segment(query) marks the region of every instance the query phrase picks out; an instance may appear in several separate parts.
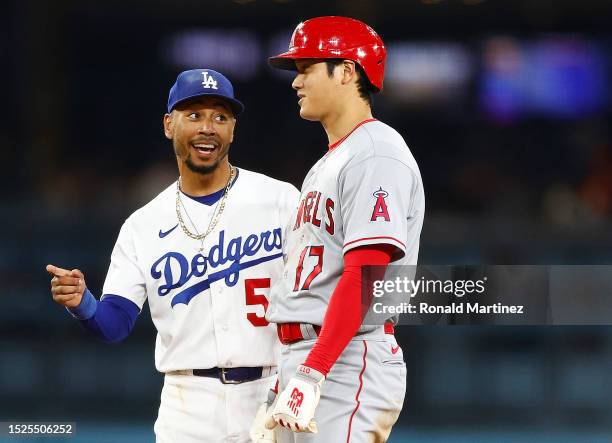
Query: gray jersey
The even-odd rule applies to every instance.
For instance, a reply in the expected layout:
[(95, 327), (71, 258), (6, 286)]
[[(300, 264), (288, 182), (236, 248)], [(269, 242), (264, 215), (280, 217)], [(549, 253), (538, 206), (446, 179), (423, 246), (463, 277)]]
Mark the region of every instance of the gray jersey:
[(295, 322), (321, 325), (330, 299), (343, 271), (345, 253), (356, 247), (375, 244), (389, 244), (396, 247), (393, 265), (413, 265), (417, 263), (420, 236), (425, 208), (423, 186), (419, 169), (414, 158), (402, 137), (394, 129), (377, 120), (367, 120), (338, 142), (311, 168), (302, 185), (299, 207), (295, 211), (287, 230), (284, 266), (284, 279), (271, 289), (271, 301), (266, 317), (270, 322), (281, 323)]

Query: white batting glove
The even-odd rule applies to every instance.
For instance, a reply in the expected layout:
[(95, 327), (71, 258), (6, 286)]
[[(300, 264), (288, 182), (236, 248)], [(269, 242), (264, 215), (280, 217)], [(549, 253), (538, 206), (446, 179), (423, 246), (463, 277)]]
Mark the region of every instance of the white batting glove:
[(285, 388), (280, 394), (270, 417), (266, 424), (267, 429), (272, 429), (278, 424), (295, 432), (300, 432), (317, 433), (318, 429), (316, 423), (313, 419), (321, 394), (321, 387), (326, 377), (321, 372), (301, 364), (297, 369), (296, 373)]
[(268, 429), (266, 426), (267, 421), (271, 418), (272, 413), (278, 397), (276, 393), (273, 389), (269, 389), (268, 398), (267, 402), (262, 404), (258, 410), (249, 432), (252, 443), (276, 443), (276, 432), (272, 429)]

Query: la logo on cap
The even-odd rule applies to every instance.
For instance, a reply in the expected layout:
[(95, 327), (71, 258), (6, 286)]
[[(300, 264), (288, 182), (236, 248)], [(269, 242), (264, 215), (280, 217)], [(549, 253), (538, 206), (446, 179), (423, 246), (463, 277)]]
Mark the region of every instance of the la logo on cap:
[(217, 86), (217, 82), (211, 75), (210, 77), (208, 71), (203, 71), (202, 74), (203, 78), (202, 83), (203, 87), (206, 88), (218, 89)]

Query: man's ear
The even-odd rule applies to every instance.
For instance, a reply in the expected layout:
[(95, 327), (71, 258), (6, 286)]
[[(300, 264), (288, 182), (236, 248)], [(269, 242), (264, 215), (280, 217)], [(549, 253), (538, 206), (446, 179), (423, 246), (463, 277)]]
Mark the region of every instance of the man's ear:
[(356, 73), (355, 62), (348, 60), (344, 60), (342, 64), (342, 84), (348, 84), (356, 78)]
[(237, 121), (235, 116), (231, 118), (233, 118), (233, 127), (232, 129), (230, 143), (232, 143), (234, 139), (234, 134), (236, 122)]
[(171, 140), (173, 137), (174, 128), (173, 115), (171, 114), (165, 114), (163, 117), (163, 123), (164, 133), (166, 137), (166, 138)]

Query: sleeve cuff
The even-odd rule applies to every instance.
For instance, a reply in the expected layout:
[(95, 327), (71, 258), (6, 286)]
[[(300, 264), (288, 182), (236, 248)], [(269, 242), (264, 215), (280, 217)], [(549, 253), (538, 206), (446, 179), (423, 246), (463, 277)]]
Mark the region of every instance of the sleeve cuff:
[(399, 249), (402, 253), (403, 256), (406, 251), (406, 246), (403, 242), (398, 239), (394, 237), (388, 236), (375, 236), (371, 237), (365, 237), (346, 242), (343, 246), (343, 254), (345, 254), (350, 250), (361, 246), (381, 244), (389, 244), (394, 246)]
[(81, 301), (77, 307), (73, 308), (66, 308), (69, 313), (75, 318), (79, 320), (86, 320), (91, 318), (95, 315), (97, 308), (97, 301), (91, 292), (86, 288)]
[(310, 382), (316, 384), (321, 385), (326, 377), (323, 373), (315, 369), (302, 364), (303, 365), (299, 365), (296, 371), (296, 377)]

